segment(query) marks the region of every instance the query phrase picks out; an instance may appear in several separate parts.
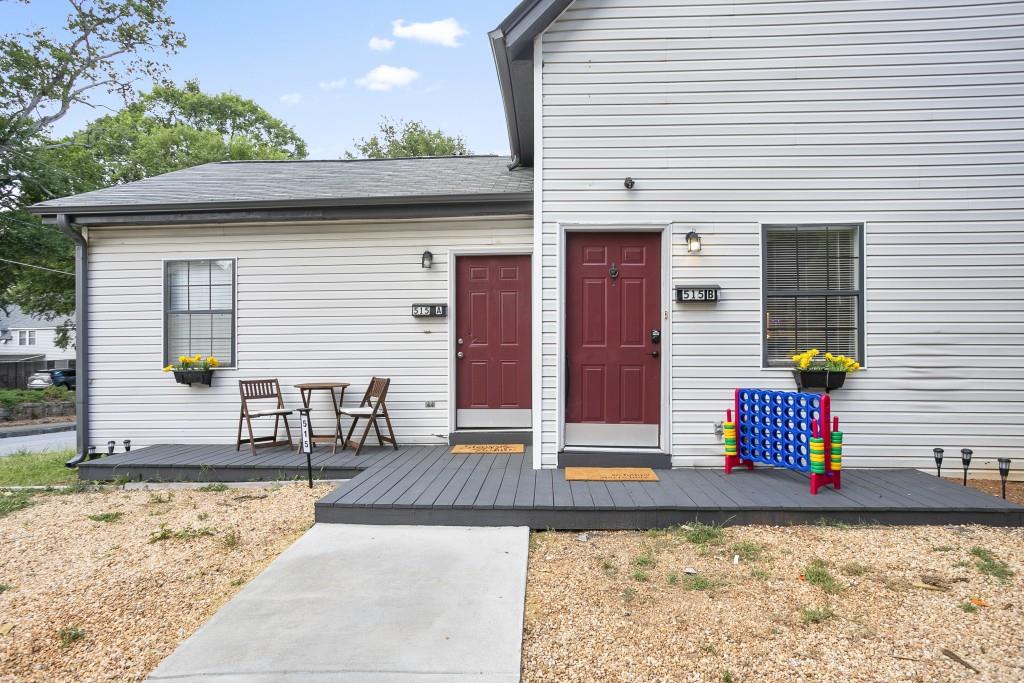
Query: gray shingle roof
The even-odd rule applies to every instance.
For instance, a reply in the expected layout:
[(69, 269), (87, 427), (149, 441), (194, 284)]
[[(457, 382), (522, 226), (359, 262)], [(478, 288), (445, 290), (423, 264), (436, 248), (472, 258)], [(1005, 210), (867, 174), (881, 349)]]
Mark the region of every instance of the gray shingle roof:
[(58, 316), (51, 320), (47, 320), (43, 317), (29, 315), (24, 312), (17, 306), (9, 306), (7, 310), (9, 311), (9, 315), (5, 313), (4, 309), (0, 307), (0, 330), (15, 329), (47, 329), (54, 328), (61, 324), (67, 319), (72, 318), (73, 320), (74, 316)]
[(532, 170), (521, 168), (509, 171), (510, 158), (500, 156), (461, 156), (371, 160), (252, 161), (210, 163), (130, 183), (36, 204), (31, 211), (41, 214), (105, 212), (275, 206), (311, 206), (395, 203), (442, 198), (448, 201), (477, 197), (527, 195), (532, 191)]

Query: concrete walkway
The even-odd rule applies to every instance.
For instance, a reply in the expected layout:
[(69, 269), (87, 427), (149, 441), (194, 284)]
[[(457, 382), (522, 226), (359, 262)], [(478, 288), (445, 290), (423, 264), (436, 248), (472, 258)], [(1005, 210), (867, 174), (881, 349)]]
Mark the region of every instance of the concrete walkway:
[(152, 681), (284, 682), (335, 681), (342, 683), (425, 683), (458, 682), (506, 683), (519, 681), (528, 547), (527, 527), (450, 527), (317, 524), (277, 559), (170, 656), (149, 676)]

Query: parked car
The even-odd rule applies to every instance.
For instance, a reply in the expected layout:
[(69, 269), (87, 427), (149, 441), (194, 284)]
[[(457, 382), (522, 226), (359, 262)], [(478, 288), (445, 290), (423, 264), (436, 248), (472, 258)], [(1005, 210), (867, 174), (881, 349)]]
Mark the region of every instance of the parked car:
[(73, 391), (76, 387), (76, 371), (73, 369), (53, 369), (35, 373), (29, 377), (27, 385), (28, 389), (44, 389), (53, 386), (64, 387)]

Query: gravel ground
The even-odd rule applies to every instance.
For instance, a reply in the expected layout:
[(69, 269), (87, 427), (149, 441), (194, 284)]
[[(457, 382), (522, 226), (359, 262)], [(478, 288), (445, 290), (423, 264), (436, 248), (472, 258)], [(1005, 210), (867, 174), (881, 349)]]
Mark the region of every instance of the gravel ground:
[[(689, 530), (690, 535), (722, 535), (719, 539), (694, 543), (686, 529), (661, 532), (538, 533), (531, 538), (524, 642), (524, 681), (715, 681), (844, 682), (1024, 681), (1024, 530), (972, 527), (750, 527)], [(978, 570), (977, 546), (1005, 562), (1014, 575), (1002, 580)], [(978, 675), (942, 653), (944, 647), (981, 671)], [(927, 590), (929, 583), (942, 585), (942, 590)], [(820, 569), (809, 568), (817, 558)], [(700, 573), (690, 577), (687, 567)]]
[[(0, 588), (0, 633), (0, 681), (132, 681), (141, 679), (313, 523), (313, 502), (327, 493), (331, 486), (293, 485), (274, 489), (211, 491), (108, 491), (38, 496), (33, 506), (0, 519)], [(88, 516), (113, 513), (114, 521), (92, 521)], [(4, 636), (5, 624), (14, 627)]]

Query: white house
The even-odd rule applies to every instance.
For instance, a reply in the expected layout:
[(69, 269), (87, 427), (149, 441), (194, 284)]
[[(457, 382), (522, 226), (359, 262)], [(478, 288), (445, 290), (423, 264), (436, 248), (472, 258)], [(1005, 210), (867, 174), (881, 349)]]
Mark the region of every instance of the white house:
[[(569, 463), (708, 465), (721, 463), (720, 423), (736, 386), (793, 389), (789, 355), (810, 346), (855, 356), (866, 368), (831, 395), (833, 412), (843, 418), (848, 466), (924, 465), (934, 447), (972, 447), (984, 467), (1024, 441), (1024, 88), (1024, 5), (963, 0), (865, 0), (690, 2), (667, 0), (524, 0), (491, 35), (513, 156), (376, 161), (245, 162), (213, 164), (38, 205), (33, 209), (78, 241), (80, 389), (80, 434), (91, 443), (130, 437), (134, 443), (233, 443), (238, 407), (237, 378), (279, 377), (294, 406), (300, 380), (350, 380), (352, 401), (373, 373), (392, 377), (391, 410), (400, 443), (440, 443), (481, 428), (533, 441), (537, 468)], [(179, 386), (160, 371), (165, 361), (183, 351), (219, 354), (226, 362), (210, 388)], [(676, 292), (718, 292), (717, 302), (676, 302)], [(422, 304), (448, 317), (414, 317), (415, 304)]]
[(29, 358), (47, 361), (54, 361), (54, 367), (68, 367), (68, 361), (75, 359), (76, 353), (72, 343), (66, 348), (62, 348), (56, 344), (57, 328), (65, 323), (66, 319), (61, 317), (51, 320), (26, 314), (14, 305), (6, 309), (0, 308), (0, 362), (11, 356), (23, 359)]

